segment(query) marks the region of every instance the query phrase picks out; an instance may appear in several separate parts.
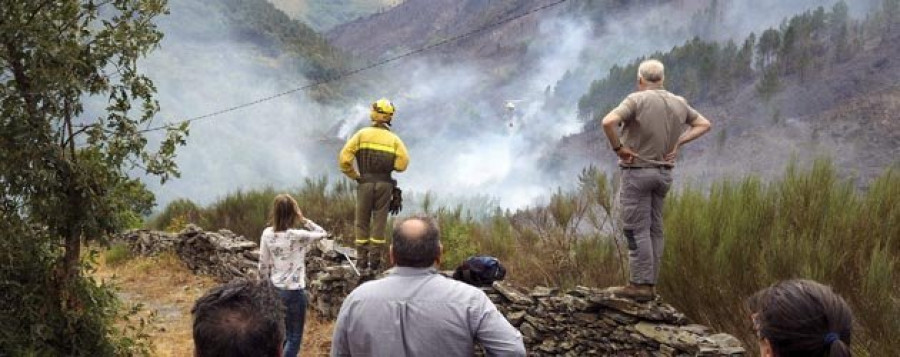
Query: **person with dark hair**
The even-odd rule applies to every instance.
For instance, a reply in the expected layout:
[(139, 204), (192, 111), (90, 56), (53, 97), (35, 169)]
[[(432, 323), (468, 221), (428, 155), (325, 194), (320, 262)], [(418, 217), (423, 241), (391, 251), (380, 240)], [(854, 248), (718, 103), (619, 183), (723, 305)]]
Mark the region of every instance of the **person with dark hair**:
[(389, 252), (390, 260), (395, 266), (387, 277), (362, 284), (350, 293), (341, 306), (333, 334), (331, 356), (473, 356), (476, 341), (480, 343), (487, 355), (514, 356), (525, 356), (525, 349), (521, 334), (510, 324), (481, 290), (470, 285), (442, 276), (435, 268), (441, 261), (442, 248), (439, 229), (432, 219), (422, 216), (403, 219), (395, 225)]
[(244, 280), (236, 280), (229, 283), (213, 288), (196, 301), (191, 311), (193, 318), (193, 335), (195, 350), (194, 355), (198, 357), (253, 357), (260, 356), (275, 357), (282, 356), (282, 349), (284, 332), (283, 311), (277, 291), (270, 283)]
[(850, 348), (853, 320), (852, 312), (847, 302), (829, 287), (810, 280), (787, 280), (775, 284), (756, 293), (747, 301), (751, 316), (752, 322), (759, 341), (761, 355), (765, 357), (805, 357), (809, 356), (846, 357), (851, 356)]
[[(312, 243), (327, 236), (327, 232), (315, 223), (303, 216), (298, 204), (290, 195), (280, 194), (274, 199), (271, 217), (271, 226), (264, 230), (260, 239), (259, 278), (268, 280), (277, 288), (286, 309), (285, 320), (286, 336), (284, 357), (296, 357), (299, 353), (301, 345), (307, 304), (305, 289), (305, 257), (309, 247)], [(301, 222), (306, 229), (293, 229)]]

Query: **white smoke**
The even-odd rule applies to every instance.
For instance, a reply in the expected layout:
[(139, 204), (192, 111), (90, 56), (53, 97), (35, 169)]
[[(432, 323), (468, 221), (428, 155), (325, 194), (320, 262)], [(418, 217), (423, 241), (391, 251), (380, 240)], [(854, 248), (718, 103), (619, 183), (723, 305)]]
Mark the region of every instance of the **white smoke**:
[[(557, 186), (573, 185), (576, 172), (547, 172), (552, 163), (541, 161), (562, 137), (580, 131), (575, 104), (591, 80), (602, 78), (612, 65), (628, 63), (638, 56), (669, 49), (695, 36), (688, 31), (692, 15), (711, 1), (676, 1), (660, 6), (636, 8), (597, 25), (574, 15), (545, 18), (539, 28), (539, 35), (528, 47), (529, 68), (512, 77), (497, 76), (495, 68), (481, 67), (477, 59), (463, 59), (450, 63), (423, 57), (405, 59), (380, 70), (378, 77), (393, 80), (368, 87), (356, 101), (342, 105), (321, 105), (300, 92), (193, 123), (187, 147), (179, 149), (178, 161), (183, 176), (162, 186), (148, 180), (161, 205), (182, 196), (204, 204), (235, 190), (264, 187), (289, 188), (298, 186), (305, 177), (328, 175), (337, 179), (337, 152), (343, 140), (368, 122), (368, 108), (373, 100), (387, 96), (398, 106), (393, 129), (407, 144), (412, 159), (408, 172), (396, 175), (403, 189), (414, 192), (431, 192), (445, 197), (491, 196), (503, 207), (522, 207), (551, 192)], [(221, 17), (210, 13), (192, 1), (170, 2), (172, 14), (159, 22), (166, 36), (161, 47), (140, 65), (155, 80), (162, 108), (161, 121), (175, 121), (263, 98), (307, 83), (281, 51), (232, 34)], [(754, 2), (721, 1), (723, 23), (729, 26), (716, 35), (717, 39), (740, 38), (779, 24), (786, 17), (819, 5), (830, 6), (834, 1), (788, 1), (762, 0)], [(547, 86), (552, 88), (567, 71), (577, 74), (581, 91), (560, 102), (548, 102)], [(351, 86), (366, 79), (365, 71), (347, 82)], [(506, 110), (506, 100), (516, 100), (514, 113)]]

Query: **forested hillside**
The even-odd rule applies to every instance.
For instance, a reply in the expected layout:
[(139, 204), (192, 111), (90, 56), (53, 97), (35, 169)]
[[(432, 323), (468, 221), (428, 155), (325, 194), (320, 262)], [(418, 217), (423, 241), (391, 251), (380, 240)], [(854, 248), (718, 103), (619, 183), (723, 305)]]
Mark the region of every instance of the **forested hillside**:
[[(695, 103), (727, 101), (734, 96), (736, 90), (751, 82), (758, 80), (757, 89), (764, 100), (779, 91), (779, 79), (796, 74), (801, 82), (818, 69), (836, 65), (852, 59), (863, 47), (867, 38), (885, 41), (884, 34), (889, 33), (888, 18), (865, 21), (850, 20), (848, 5), (844, 2), (839, 2), (828, 12), (822, 7), (792, 18), (777, 29), (771, 28), (758, 35), (750, 34), (741, 44), (730, 41), (724, 44), (696, 38), (667, 52), (648, 53), (647, 58), (658, 58), (666, 64), (668, 73), (666, 87), (670, 90), (691, 99)], [(589, 90), (578, 102), (579, 117), (588, 120), (600, 113), (605, 113), (633, 89), (637, 67), (642, 59), (637, 59), (626, 66), (613, 66), (605, 78), (592, 82)]]
[(284, 51), (295, 54), (299, 59), (297, 71), (309, 78), (317, 80), (334, 76), (346, 63), (344, 56), (337, 50), (328, 44), (320, 34), (302, 22), (293, 20), (266, 0), (198, 0), (204, 2), (211, 7), (210, 11), (216, 11), (224, 15), (228, 22), (228, 27), (237, 34), (239, 39), (244, 39), (258, 43), (272, 51)]
[[(386, 12), (377, 14), (338, 26), (328, 31), (327, 35), (334, 45), (362, 58), (373, 59), (422, 47), (444, 39), (464, 33), (537, 7), (546, 2), (538, 0), (510, 1), (453, 0), (408, 0)], [(445, 55), (451, 55), (455, 59), (496, 59), (508, 61), (510, 65), (519, 63), (525, 53), (529, 39), (535, 34), (540, 17), (533, 16), (505, 25), (490, 33), (481, 33), (472, 38), (444, 46), (435, 52)]]
[(335, 26), (351, 21), (357, 18), (384, 11), (389, 8), (403, 2), (403, 0), (270, 0), (276, 7), (292, 18), (305, 23), (317, 31), (321, 32), (329, 30)]
[[(593, 81), (588, 91), (578, 102), (578, 117), (586, 122), (583, 132), (560, 141), (560, 150), (551, 156), (577, 167), (586, 162), (613, 164), (612, 154), (607, 155), (598, 121), (635, 88), (637, 65), (646, 57), (660, 58), (666, 65), (666, 88), (682, 96), (713, 120), (716, 129), (711, 136), (688, 147), (682, 167), (682, 175), (702, 182), (710, 177), (729, 176), (748, 171), (770, 178), (793, 157), (805, 162), (817, 157), (830, 157), (836, 160), (843, 174), (859, 178), (862, 185), (884, 167), (895, 163), (900, 151), (900, 127), (895, 112), (899, 102), (900, 64), (895, 59), (900, 53), (897, 0), (887, 0), (868, 16), (855, 19), (848, 15), (848, 3), (841, 1), (828, 8), (820, 7), (786, 19), (780, 25), (746, 37), (741, 41), (714, 42), (695, 38), (668, 51), (651, 53), (620, 66), (613, 66), (603, 78)], [(884, 154), (869, 155), (873, 150)]]

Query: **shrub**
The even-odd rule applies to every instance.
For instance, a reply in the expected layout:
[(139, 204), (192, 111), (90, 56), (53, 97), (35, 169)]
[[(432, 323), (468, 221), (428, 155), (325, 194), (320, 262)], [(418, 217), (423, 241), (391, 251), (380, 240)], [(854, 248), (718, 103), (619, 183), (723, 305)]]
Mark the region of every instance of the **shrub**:
[[(150, 342), (141, 319), (133, 320), (137, 312), (133, 309), (125, 309), (117, 298), (112, 287), (98, 282), (89, 276), (80, 275), (63, 286), (56, 263), (61, 259), (62, 250), (47, 237), (47, 232), (30, 230), (25, 231), (0, 222), (0, 232), (5, 239), (0, 239), (0, 251), (4, 252), (0, 261), (0, 286), (3, 290), (0, 299), (0, 354), (15, 356), (146, 356), (150, 354)], [(82, 260), (81, 270), (89, 270), (91, 264), (89, 260)], [(132, 321), (120, 324), (124, 318)]]
[(841, 180), (830, 163), (819, 160), (806, 172), (791, 165), (782, 179), (768, 184), (752, 177), (736, 182), (725, 181), (714, 184), (708, 194), (688, 188), (667, 198), (666, 217), (666, 249), (660, 287), (667, 300), (699, 322), (734, 333), (752, 346), (755, 341), (742, 300), (755, 291), (779, 280), (793, 278), (809, 278), (829, 284), (852, 305), (860, 327), (856, 332), (855, 349), (877, 355), (889, 355), (900, 347), (893, 335), (900, 330), (900, 306), (895, 302), (900, 293), (900, 278), (895, 269), (900, 258), (900, 177), (890, 169), (864, 193), (859, 193), (849, 181)]
[(103, 254), (105, 263), (111, 266), (119, 265), (125, 262), (131, 258), (131, 253), (126, 244), (122, 243), (117, 243), (110, 246)]
[[(809, 278), (831, 285), (852, 304), (859, 325), (854, 342), (856, 352), (887, 356), (900, 348), (893, 336), (900, 328), (900, 274), (896, 273), (900, 256), (900, 173), (889, 169), (862, 193), (849, 181), (840, 179), (831, 163), (817, 160), (807, 171), (791, 165), (780, 180), (768, 183), (751, 176), (738, 181), (719, 181), (705, 191), (689, 187), (671, 193), (666, 201), (665, 218), (666, 247), (659, 288), (666, 301), (670, 302), (696, 321), (741, 337), (751, 349), (756, 344), (743, 302), (751, 293), (776, 281), (789, 278)], [(486, 214), (472, 214), (464, 205), (440, 206), (434, 194), (425, 194), (420, 204), (441, 224), (444, 253), (442, 268), (450, 270), (470, 255), (494, 255), (508, 268), (507, 278), (521, 284), (569, 287), (576, 285), (607, 286), (626, 282), (627, 252), (618, 243), (620, 228), (615, 212), (616, 180), (595, 168), (587, 168), (580, 174), (576, 191), (555, 190), (547, 205), (506, 212), (496, 208)], [(331, 184), (324, 178), (308, 180), (295, 194), (306, 214), (326, 227), (352, 237), (354, 194), (353, 185), (344, 180)], [(208, 229), (228, 228), (240, 233), (242, 224), (256, 238), (265, 224), (265, 213), (275, 193), (274, 189), (233, 193), (200, 212), (204, 222), (222, 222)]]
[(183, 229), (186, 224), (190, 223), (199, 224), (201, 221), (201, 209), (193, 202), (187, 199), (176, 199), (168, 204), (163, 211), (156, 215), (148, 224), (152, 229), (163, 230), (171, 232), (177, 232)]
[(253, 241), (258, 240), (264, 228), (268, 226), (269, 215), (274, 197), (281, 192), (286, 192), (296, 199), (305, 216), (315, 221), (337, 237), (350, 237), (343, 242), (347, 243), (352, 242), (356, 192), (354, 184), (347, 180), (342, 179), (329, 183), (327, 176), (313, 179), (306, 179), (303, 185), (296, 189), (280, 191), (270, 187), (251, 190), (238, 190), (228, 194), (206, 207), (200, 207), (186, 199), (179, 199), (171, 202), (151, 220), (150, 228), (179, 232), (188, 223), (196, 224), (207, 229), (228, 229)]

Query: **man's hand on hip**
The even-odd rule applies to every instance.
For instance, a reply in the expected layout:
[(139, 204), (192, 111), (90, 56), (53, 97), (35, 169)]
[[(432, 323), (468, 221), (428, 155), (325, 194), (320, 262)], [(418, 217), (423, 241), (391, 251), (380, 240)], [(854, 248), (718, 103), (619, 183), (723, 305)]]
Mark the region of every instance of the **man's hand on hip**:
[(680, 146), (676, 145), (671, 152), (665, 155), (664, 158), (665, 161), (674, 163), (677, 157), (677, 155), (679, 147)]
[(629, 165), (633, 163), (636, 156), (636, 153), (632, 151), (628, 146), (622, 146), (616, 153), (620, 159), (620, 164), (627, 164)]

